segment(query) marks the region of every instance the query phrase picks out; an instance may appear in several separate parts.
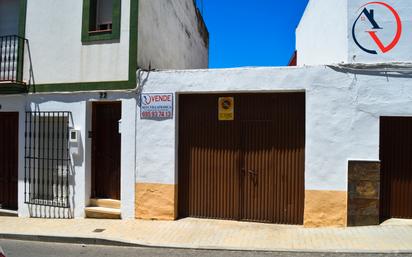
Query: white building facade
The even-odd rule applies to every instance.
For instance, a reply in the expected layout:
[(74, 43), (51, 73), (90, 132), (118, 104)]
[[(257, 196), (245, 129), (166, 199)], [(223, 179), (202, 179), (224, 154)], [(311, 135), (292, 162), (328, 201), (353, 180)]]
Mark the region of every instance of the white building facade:
[[(10, 136), (9, 141), (18, 145), (18, 159), (7, 167), (17, 166), (18, 172), (18, 215), (26, 217), (96, 217), (99, 205), (108, 207), (119, 206), (120, 212), (104, 213), (109, 217), (173, 220), (186, 217), (213, 218), (304, 225), (308, 227), (373, 225), (391, 217), (412, 218), (412, 168), (408, 157), (412, 152), (410, 130), (412, 122), (410, 60), (411, 4), (406, 1), (365, 2), (359, 1), (310, 1), (297, 31), (297, 53), (298, 67), (250, 68), (207, 70), (208, 31), (191, 1), (121, 1), (113, 1), (112, 23), (102, 22), (105, 12), (98, 15), (89, 11), (94, 5), (88, 0), (64, 4), (67, 11), (42, 14), (42, 3), (50, 8), (61, 5), (43, 1), (27, 2), (25, 34), (30, 44), (32, 69), (24, 66), (23, 80), (34, 84), (36, 92), (0, 96), (1, 113), (19, 113), (7, 119), (18, 127), (17, 138)], [(59, 143), (60, 133), (67, 134), (66, 143)], [(61, 154), (49, 154), (48, 149), (61, 149)], [(64, 31), (70, 35), (51, 36), (59, 31)], [(66, 130), (59, 129), (61, 123), (67, 123)], [(22, 26), (15, 26), (18, 31), (21, 36)], [(0, 0), (3, 5), (13, 1)], [(155, 72), (148, 68), (164, 69)], [(44, 40), (47, 47), (41, 49)]]
[[(135, 218), (135, 173), (137, 101), (136, 95), (137, 81), (136, 72), (139, 68), (148, 69), (162, 68), (179, 69), (208, 67), (208, 31), (193, 0), (177, 1), (80, 0), (57, 4), (51, 1), (1, 0), (0, 5), (1, 79), (0, 113), (4, 122), (2, 129), (3, 137), (2, 166), (3, 189), (0, 202), (2, 209), (15, 211), (21, 217), (75, 218), (92, 217), (121, 218)], [(11, 132), (13, 137), (6, 139)]]
[[(411, 167), (408, 160), (411, 153), (409, 128), (412, 114), (410, 104), (412, 95), (409, 89), (411, 62), (408, 40), (410, 30), (410, 4), (406, 1), (365, 2), (359, 1), (310, 1), (297, 31), (297, 68), (257, 68), (187, 71), (165, 71), (143, 74), (148, 80), (139, 85), (142, 93), (173, 93), (176, 99), (173, 119), (159, 120), (137, 119), (138, 148), (146, 150), (137, 152), (136, 200), (137, 216), (141, 218), (175, 219), (189, 216), (293, 224), (303, 224), (308, 227), (375, 225), (389, 218), (411, 218)], [(230, 119), (220, 118), (228, 112)], [(219, 105), (226, 101), (226, 110)]]

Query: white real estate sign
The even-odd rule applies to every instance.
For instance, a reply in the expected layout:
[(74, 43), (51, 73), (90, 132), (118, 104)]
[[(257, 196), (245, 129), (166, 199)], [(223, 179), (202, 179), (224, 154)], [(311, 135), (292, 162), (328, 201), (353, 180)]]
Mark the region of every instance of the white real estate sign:
[(148, 93), (141, 95), (141, 104), (140, 113), (141, 119), (156, 119), (154, 120), (173, 119), (173, 93)]

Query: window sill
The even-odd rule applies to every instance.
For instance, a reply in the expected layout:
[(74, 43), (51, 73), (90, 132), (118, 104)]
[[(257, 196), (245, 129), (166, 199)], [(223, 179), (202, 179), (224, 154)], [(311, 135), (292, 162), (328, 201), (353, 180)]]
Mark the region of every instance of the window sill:
[(112, 29), (108, 29), (110, 30), (102, 30), (90, 31), (88, 32), (90, 36), (91, 35), (95, 35), (106, 34), (110, 34), (112, 33)]
[(101, 30), (99, 31), (88, 31), (86, 35), (82, 36), (82, 42), (85, 43), (95, 42), (102, 41), (109, 41), (118, 40), (120, 39), (120, 35), (115, 33), (115, 31), (111, 30)]

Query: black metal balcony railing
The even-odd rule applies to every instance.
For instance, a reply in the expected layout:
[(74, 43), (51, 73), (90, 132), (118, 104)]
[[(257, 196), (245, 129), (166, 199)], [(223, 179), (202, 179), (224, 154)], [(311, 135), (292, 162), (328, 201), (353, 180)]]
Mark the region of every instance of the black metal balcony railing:
[(30, 84), (31, 67), (28, 71), (29, 75), (25, 81), (24, 71), (25, 73), (25, 54), (28, 50), (28, 40), (24, 38), (20, 37), (16, 35), (12, 35), (8, 36), (0, 36), (0, 83), (8, 83), (16, 85), (23, 86), (23, 88), (28, 88)]

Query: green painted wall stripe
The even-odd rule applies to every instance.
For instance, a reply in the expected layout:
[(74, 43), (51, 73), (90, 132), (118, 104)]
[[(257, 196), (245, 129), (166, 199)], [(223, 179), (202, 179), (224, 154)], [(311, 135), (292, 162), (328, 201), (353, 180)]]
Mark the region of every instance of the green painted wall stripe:
[(9, 84), (4, 84), (0, 86), (0, 94), (16, 94), (27, 93), (27, 87), (24, 85), (11, 83)]
[(19, 27), (18, 25), (19, 31), (19, 36), (25, 38), (26, 22), (27, 4), (27, 0), (20, 0), (19, 15)]
[[(19, 14), (18, 35), (23, 38), (25, 38), (26, 23), (27, 5), (27, 0), (20, 0), (19, 3)], [(24, 61), (24, 43), (25, 42), (20, 42), (18, 46), (18, 52), (17, 59), (18, 57), (17, 74), (17, 79), (18, 81), (22, 81), (23, 77), (23, 71), (20, 71), (20, 66), (21, 68)], [(25, 92), (28, 90), (24, 90)]]
[(129, 56), (129, 82), (133, 84), (136, 88), (136, 73), (138, 65), (138, 32), (139, 0), (129, 0), (131, 1), (131, 5), (130, 10), (131, 8), (130, 17), (130, 23)]
[(85, 91), (108, 90), (121, 90), (134, 89), (136, 86), (136, 73), (138, 65), (137, 63), (138, 59), (138, 22), (139, 0), (130, 0), (131, 5), (130, 8), (130, 29), (129, 52), (129, 70), (128, 81), (116, 81), (94, 82), (61, 83), (43, 84), (36, 84), (34, 88), (30, 88), (32, 92), (66, 92)]

